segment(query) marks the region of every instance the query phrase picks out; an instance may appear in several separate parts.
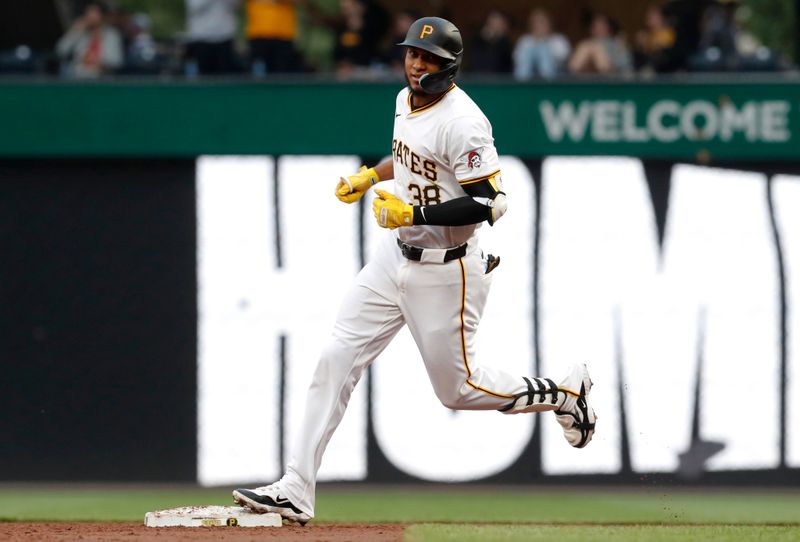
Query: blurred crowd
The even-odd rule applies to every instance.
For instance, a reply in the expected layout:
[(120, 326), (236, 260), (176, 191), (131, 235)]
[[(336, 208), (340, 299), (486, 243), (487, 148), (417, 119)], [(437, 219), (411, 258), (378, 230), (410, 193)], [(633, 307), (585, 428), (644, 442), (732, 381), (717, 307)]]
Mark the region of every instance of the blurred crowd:
[[(376, 79), (402, 76), (402, 51), (393, 45), (403, 39), (411, 23), (423, 14), (407, 9), (388, 11), (387, 3), (374, 0), (339, 0), (337, 11), (324, 10), (312, 0), (183, 0), (185, 15), (183, 31), (173, 40), (154, 39), (150, 14), (125, 10), (111, 2), (88, 1), (80, 4), (80, 10), (53, 49), (44, 55), (49, 61), (36, 63), (34, 53), (22, 43), (10, 51), (0, 52), (0, 71), (35, 72), (50, 71), (66, 78), (89, 78), (103, 75), (162, 74), (193, 76), (242, 74), (261, 78), (275, 73), (332, 72), (342, 79)], [(614, 15), (589, 11), (582, 14), (584, 35), (570, 41), (547, 10), (535, 6), (521, 22), (499, 9), (490, 9), (476, 28), (462, 28), (466, 51), (463, 73), (507, 77), (522, 81), (588, 74), (613, 75), (668, 73), (686, 71), (776, 71), (790, 67), (786, 61), (745, 30), (742, 21), (747, 14), (735, 1), (721, 0), (708, 4), (699, 17), (689, 23), (670, 7), (670, 2), (649, 5), (638, 28), (623, 29)], [(302, 24), (326, 28), (332, 37), (328, 49), (329, 63), (314, 62), (296, 46)]]

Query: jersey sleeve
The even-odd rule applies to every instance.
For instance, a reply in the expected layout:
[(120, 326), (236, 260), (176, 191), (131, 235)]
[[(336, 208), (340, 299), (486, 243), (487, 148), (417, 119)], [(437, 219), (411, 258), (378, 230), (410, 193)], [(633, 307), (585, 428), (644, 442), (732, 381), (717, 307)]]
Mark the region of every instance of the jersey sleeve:
[(448, 142), (449, 155), (456, 179), (462, 187), (472, 183), (488, 180), (499, 182), (500, 164), (491, 131), (491, 126), (487, 119), (475, 116), (464, 116), (453, 120), (449, 123), (447, 136)]
[(408, 87), (405, 87), (399, 91), (396, 97), (395, 110), (395, 119), (398, 114), (402, 114), (404, 112), (408, 98)]

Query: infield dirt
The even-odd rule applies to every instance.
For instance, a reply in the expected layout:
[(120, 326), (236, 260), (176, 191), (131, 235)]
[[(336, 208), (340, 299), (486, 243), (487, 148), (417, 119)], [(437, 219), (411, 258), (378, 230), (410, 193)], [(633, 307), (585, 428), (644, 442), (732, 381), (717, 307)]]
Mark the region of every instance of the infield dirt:
[(386, 542), (402, 542), (405, 524), (310, 524), (304, 527), (296, 526), (245, 528), (239, 527), (214, 527), (192, 528), (181, 527), (149, 528), (137, 523), (63, 522), (37, 523), (25, 522), (0, 523), (0, 540), (9, 542), (39, 540), (62, 542), (75, 540), (86, 541), (136, 542), (211, 541), (279, 540), (293, 542), (365, 542), (369, 541)]

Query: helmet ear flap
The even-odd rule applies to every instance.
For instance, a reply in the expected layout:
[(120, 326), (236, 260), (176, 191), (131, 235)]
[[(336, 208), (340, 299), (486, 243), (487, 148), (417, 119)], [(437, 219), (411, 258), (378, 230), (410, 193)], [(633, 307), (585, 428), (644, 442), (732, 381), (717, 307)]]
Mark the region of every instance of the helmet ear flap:
[(419, 84), (423, 91), (429, 94), (436, 94), (444, 92), (449, 88), (453, 81), (459, 68), (461, 57), (459, 56), (456, 60), (447, 62), (438, 72), (432, 74), (426, 73), (419, 79)]

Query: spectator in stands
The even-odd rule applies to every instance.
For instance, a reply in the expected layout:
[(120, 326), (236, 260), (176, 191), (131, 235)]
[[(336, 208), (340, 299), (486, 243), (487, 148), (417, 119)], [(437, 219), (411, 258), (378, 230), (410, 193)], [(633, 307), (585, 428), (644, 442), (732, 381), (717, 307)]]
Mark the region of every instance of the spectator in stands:
[(597, 13), (592, 16), (590, 23), (589, 36), (578, 43), (568, 65), (569, 73), (578, 74), (621, 74), (629, 72), (632, 66), (631, 56), (623, 36), (619, 33), (619, 24), (604, 14)]
[(510, 29), (510, 23), (507, 15), (496, 9), (492, 9), (487, 16), (479, 32), (472, 40), (469, 55), (470, 60), (469, 67), (469, 72), (478, 73), (507, 74), (512, 72), (512, 42), (509, 35)]
[(689, 69), (701, 71), (727, 71), (734, 70), (759, 71), (780, 69), (780, 58), (742, 28), (743, 11), (735, 0), (721, 0), (705, 8), (701, 23), (701, 33), (697, 52), (689, 58)]
[(133, 74), (156, 74), (165, 70), (167, 66), (167, 61), (165, 56), (160, 50), (159, 46), (151, 34), (151, 19), (147, 14), (139, 12), (130, 16), (127, 27), (128, 43), (126, 50), (125, 72)]
[(334, 49), (334, 57), (337, 75), (344, 78), (369, 78), (373, 76), (377, 64), (381, 64), (380, 45), (389, 27), (389, 15), (375, 0), (340, 0), (340, 16), (335, 20), (336, 36), (336, 41)]
[(254, 75), (259, 76), (265, 73), (282, 73), (299, 71), (303, 69), (303, 64), (300, 57), (295, 48), (294, 41), (297, 35), (297, 5), (306, 3), (306, 0), (247, 0), (246, 7), (247, 20), (246, 33), (249, 46), (251, 69)]
[(56, 51), (62, 62), (64, 75), (79, 78), (88, 78), (97, 77), (104, 74), (112, 73), (123, 65), (124, 57), (122, 39), (118, 31), (106, 23), (107, 8), (99, 2), (90, 2), (85, 8), (83, 15), (76, 19), (66, 34), (60, 38), (56, 46)]
[(750, 7), (740, 7), (736, 11), (734, 18), (737, 30), (736, 41), (736, 48), (741, 60), (739, 69), (749, 71), (767, 71), (788, 69), (791, 63), (777, 52), (768, 47), (746, 28), (748, 19), (752, 14)]
[(127, 51), (129, 44), (130, 33), (129, 30), (131, 23), (131, 12), (124, 7), (119, 5), (112, 0), (112, 2), (108, 4), (108, 10), (105, 19), (107, 24), (112, 27), (117, 29), (122, 39), (123, 45), (123, 50)]
[(674, 52), (676, 40), (676, 31), (667, 21), (661, 6), (653, 5), (646, 10), (644, 23), (645, 28), (637, 32), (635, 36), (635, 45), (633, 54), (634, 68), (641, 71), (661, 72), (674, 71), (678, 66), (678, 61)]
[(701, 27), (701, 33), (699, 45), (700, 50), (714, 48), (718, 49), (722, 57), (735, 57), (736, 53), (737, 30), (734, 16), (736, 9), (736, 4), (729, 2), (723, 4), (711, 4), (704, 12)]
[(206, 74), (222, 74), (238, 71), (238, 62), (234, 48), (234, 40), (238, 24), (238, 10), (242, 0), (185, 0), (186, 14), (186, 31), (185, 68), (187, 75)]
[(536, 8), (531, 11), (528, 20), (528, 31), (518, 39), (513, 53), (514, 69), (514, 75), (517, 80), (529, 80), (536, 76), (548, 79), (553, 77), (563, 71), (571, 50), (571, 45), (565, 36), (553, 31), (551, 17), (545, 9)]

